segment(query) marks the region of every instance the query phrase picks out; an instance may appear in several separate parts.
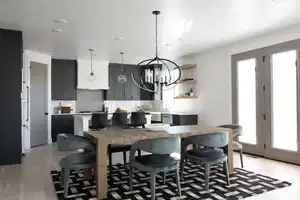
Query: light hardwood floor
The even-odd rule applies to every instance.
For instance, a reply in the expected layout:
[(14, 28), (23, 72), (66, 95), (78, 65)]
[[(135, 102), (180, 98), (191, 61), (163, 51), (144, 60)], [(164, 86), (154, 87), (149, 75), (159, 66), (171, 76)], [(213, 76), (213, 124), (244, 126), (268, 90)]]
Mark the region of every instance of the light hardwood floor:
[[(0, 199), (11, 200), (57, 200), (56, 196), (50, 175), (50, 170), (59, 169), (58, 163), (60, 159), (68, 154), (62, 153), (57, 151), (54, 144), (52, 145), (47, 145), (35, 148), (23, 158), (23, 164), (21, 165), (0, 167)], [(248, 198), (250, 200), (266, 200), (264, 199), (281, 200), (285, 199), (292, 200), (300, 200), (300, 166), (293, 165), (270, 160), (261, 158), (254, 158), (245, 154), (244, 159), (244, 163), (245, 169), (283, 180), (291, 182), (293, 185), (289, 187)], [(121, 162), (122, 158), (121, 154), (114, 154), (113, 158), (114, 162)], [(240, 163), (238, 154), (234, 154), (235, 167), (239, 167)]]

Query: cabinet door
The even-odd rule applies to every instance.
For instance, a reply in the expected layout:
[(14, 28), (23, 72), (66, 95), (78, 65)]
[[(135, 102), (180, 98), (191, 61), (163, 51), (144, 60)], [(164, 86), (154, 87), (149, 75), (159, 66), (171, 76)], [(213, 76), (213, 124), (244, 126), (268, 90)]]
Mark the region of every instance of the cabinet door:
[(51, 88), (52, 96), (52, 100), (62, 100), (62, 82), (61, 75), (62, 71), (60, 63), (61, 62), (57, 59), (52, 59), (51, 77), (51, 83), (52, 87)]
[(60, 132), (61, 130), (61, 133), (74, 134), (74, 120), (73, 115), (62, 115), (64, 116), (60, 116), (60, 120), (62, 125)]
[(115, 71), (114, 67), (109, 67), (109, 90), (105, 90), (104, 97), (105, 95), (104, 99), (107, 100), (114, 100), (114, 83), (115, 85), (114, 81), (115, 81), (113, 77), (114, 77), (114, 69)]
[(125, 84), (122, 84), (118, 82), (118, 77), (122, 72), (122, 68), (120, 64), (110, 64), (109, 71), (110, 72), (109, 77), (109, 87), (110, 87), (108, 91), (107, 91), (109, 95), (107, 95), (113, 99), (110, 100), (123, 100), (125, 99), (124, 88)]
[(62, 81), (62, 85), (63, 99), (61, 100), (77, 100), (77, 90), (76, 86), (77, 68), (77, 64), (75, 60), (62, 60), (62, 69), (63, 73), (61, 75)]
[(61, 117), (61, 116), (56, 115), (52, 115), (51, 128), (52, 138), (52, 142), (56, 142), (57, 140), (57, 135), (60, 133), (62, 133), (62, 130), (64, 122), (62, 118)]
[(134, 82), (131, 75), (133, 73), (136, 79), (139, 80), (140, 78), (140, 70), (138, 67), (131, 65), (127, 65), (125, 68), (125, 72), (127, 77), (127, 81), (124, 85), (125, 89), (125, 100), (140, 100), (140, 89)]

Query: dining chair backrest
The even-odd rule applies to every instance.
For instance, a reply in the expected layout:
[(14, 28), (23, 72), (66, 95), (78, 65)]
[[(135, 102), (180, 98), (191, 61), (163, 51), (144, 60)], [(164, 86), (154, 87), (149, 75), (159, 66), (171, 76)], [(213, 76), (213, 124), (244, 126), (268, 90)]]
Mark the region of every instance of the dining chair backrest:
[(106, 113), (94, 113), (92, 114), (91, 123), (92, 128), (98, 129), (102, 129), (106, 127), (108, 124), (108, 113), (104, 112)]
[(84, 137), (75, 135), (60, 133), (57, 137), (57, 147), (59, 151), (71, 151), (81, 149), (87, 149), (93, 151), (95, 150), (95, 148), (91, 141)]
[(161, 138), (153, 139), (141, 140), (136, 142), (132, 144), (131, 150), (133, 149), (137, 149), (148, 152), (148, 153), (159, 154), (163, 154), (180, 153), (181, 149), (181, 141), (180, 137), (176, 136), (176, 137)]
[(197, 144), (203, 146), (217, 148), (223, 147), (227, 145), (228, 143), (228, 133), (226, 132), (217, 132), (215, 133), (207, 134), (192, 136), (185, 138), (185, 140), (183, 142), (183, 147), (185, 148), (187, 145), (192, 144)]
[(146, 124), (146, 121), (145, 112), (132, 112), (131, 115), (131, 125), (138, 126), (142, 126)]
[(242, 126), (237, 124), (228, 124), (224, 125), (218, 126), (224, 128), (232, 129), (232, 131), (233, 137), (237, 137), (242, 135)]
[(126, 112), (117, 112), (113, 113), (113, 125), (126, 126), (128, 123), (127, 119), (128, 113)]

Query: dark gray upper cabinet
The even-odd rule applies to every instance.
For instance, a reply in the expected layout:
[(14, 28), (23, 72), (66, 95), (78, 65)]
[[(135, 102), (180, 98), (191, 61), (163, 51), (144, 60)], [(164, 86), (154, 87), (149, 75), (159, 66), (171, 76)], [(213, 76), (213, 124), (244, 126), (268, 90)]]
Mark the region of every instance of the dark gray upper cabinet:
[(109, 63), (109, 90), (107, 90), (105, 91), (104, 96), (105, 100), (124, 100), (124, 84), (119, 83), (118, 81), (118, 77), (122, 72), (122, 68), (120, 64)]
[(127, 82), (124, 84), (125, 90), (124, 89), (125, 95), (125, 100), (140, 100), (140, 89), (134, 82), (132, 78), (131, 74), (135, 74), (134, 75), (137, 81), (140, 80), (140, 70), (138, 66), (131, 65), (129, 65), (125, 67), (125, 71), (127, 78)]
[(52, 82), (52, 100), (77, 100), (77, 90), (76, 86), (77, 80), (77, 64), (76, 60), (68, 60), (56, 59), (52, 59), (52, 76), (51, 74)]

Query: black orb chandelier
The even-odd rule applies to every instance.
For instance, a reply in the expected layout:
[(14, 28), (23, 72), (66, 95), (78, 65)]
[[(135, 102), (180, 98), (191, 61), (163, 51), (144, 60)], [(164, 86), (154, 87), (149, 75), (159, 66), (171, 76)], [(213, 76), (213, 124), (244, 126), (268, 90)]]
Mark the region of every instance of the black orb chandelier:
[[(156, 52), (155, 57), (141, 61), (138, 65), (142, 70), (143, 72), (139, 80), (137, 80), (133, 73), (131, 74), (133, 81), (137, 86), (146, 91), (158, 93), (158, 92), (170, 89), (174, 87), (181, 79), (182, 72), (179, 66), (174, 62), (170, 60), (163, 58), (158, 57), (158, 16), (160, 13), (160, 11), (153, 11), (152, 14), (155, 15), (156, 20), (155, 21), (155, 40)], [(177, 70), (177, 73), (171, 73)]]

